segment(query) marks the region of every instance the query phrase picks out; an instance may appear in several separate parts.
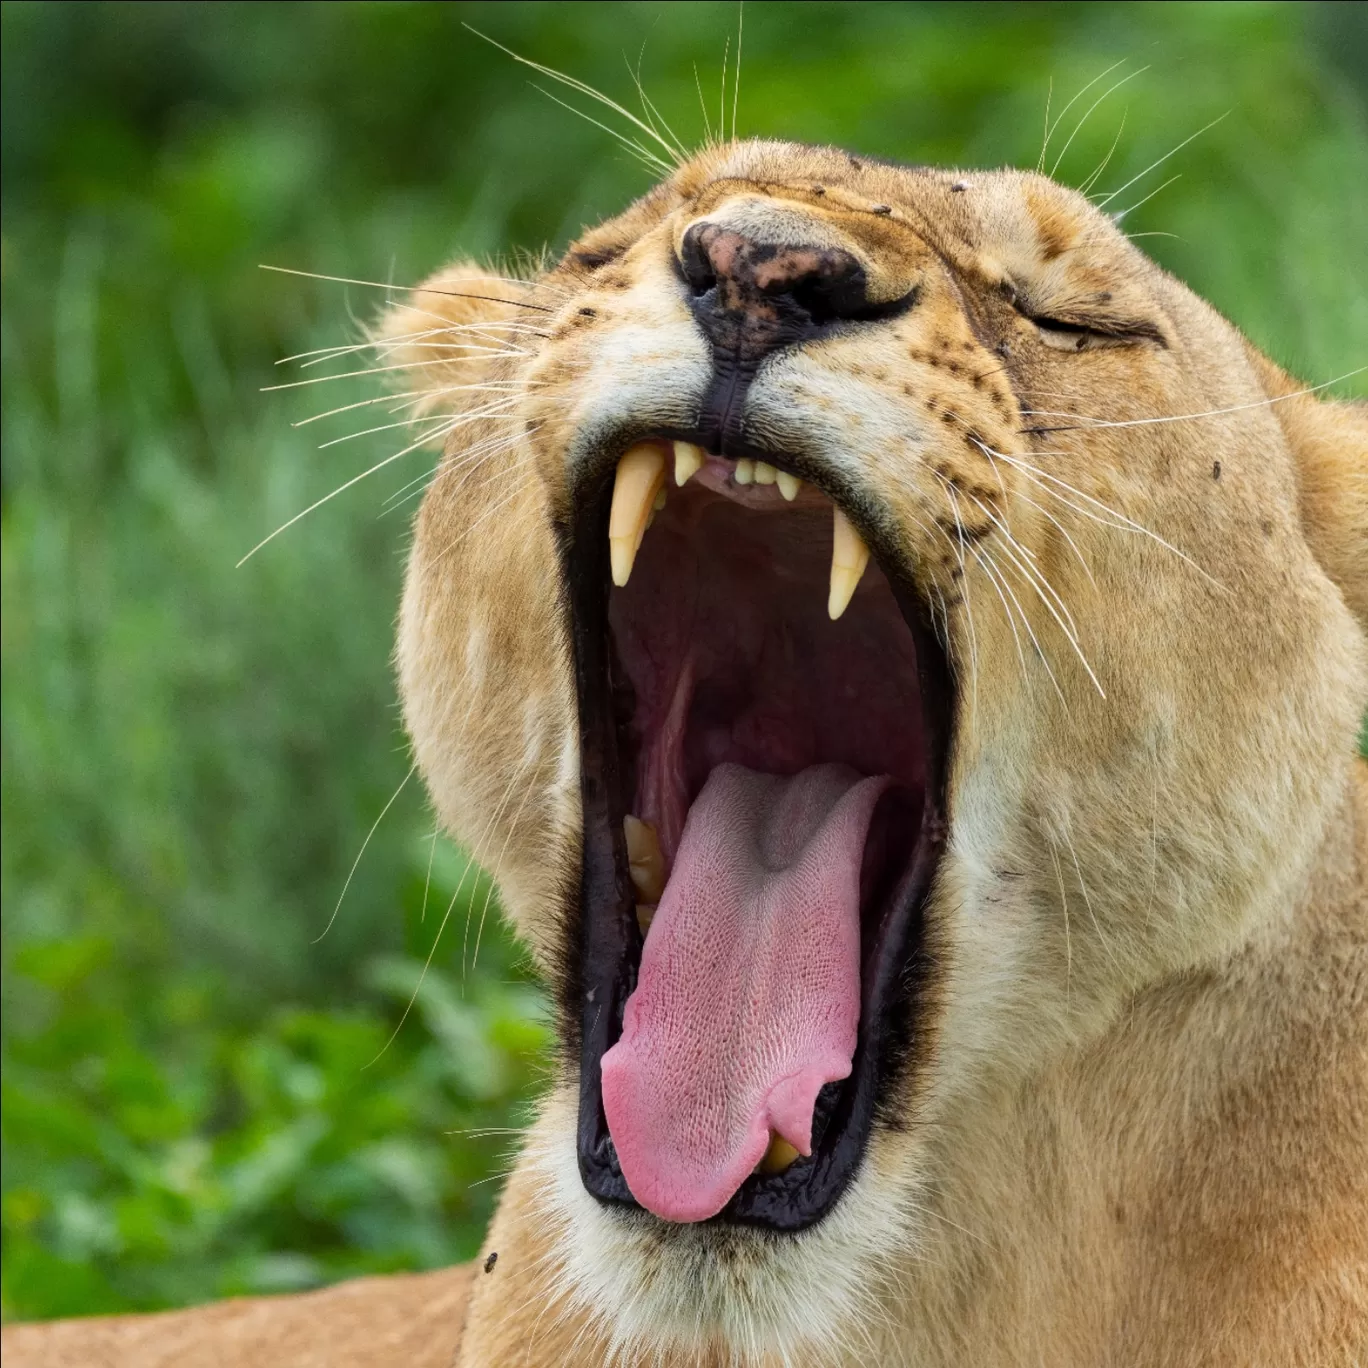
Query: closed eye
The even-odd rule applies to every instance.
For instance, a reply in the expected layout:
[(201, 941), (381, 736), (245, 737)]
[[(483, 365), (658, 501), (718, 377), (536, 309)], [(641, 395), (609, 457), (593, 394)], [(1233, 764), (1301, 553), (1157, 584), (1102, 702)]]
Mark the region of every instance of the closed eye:
[(1072, 318), (1027, 313), (1023, 310), (1022, 315), (1032, 323), (1041, 342), (1052, 349), (1071, 352), (1130, 346), (1143, 342), (1151, 342), (1167, 347), (1166, 339), (1160, 329), (1146, 320), (1126, 320), (1102, 319), (1082, 321)]
[(1070, 352), (1078, 352), (1108, 345), (1115, 346), (1122, 341), (1114, 336), (1098, 332), (1084, 325), (1063, 320), (1041, 317), (1030, 318), (1041, 341), (1050, 348)]

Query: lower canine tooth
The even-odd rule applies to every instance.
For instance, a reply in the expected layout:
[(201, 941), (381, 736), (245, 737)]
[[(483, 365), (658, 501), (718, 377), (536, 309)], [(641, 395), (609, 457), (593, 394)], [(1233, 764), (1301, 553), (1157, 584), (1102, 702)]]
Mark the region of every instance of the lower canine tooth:
[(833, 546), (828, 606), (829, 618), (834, 621), (840, 618), (848, 606), (868, 562), (870, 553), (862, 538), (839, 507), (833, 508)]
[(735, 483), (739, 485), (749, 485), (753, 482), (755, 473), (755, 462), (748, 458), (741, 458), (736, 463), (736, 467), (733, 476)]
[(638, 896), (643, 903), (657, 904), (665, 888), (665, 867), (656, 828), (630, 814), (624, 817), (624, 832), (631, 879)]
[(638, 926), (641, 933), (644, 938), (648, 931), (655, 915), (657, 908), (655, 904), (637, 904), (635, 909)]
[(784, 1172), (800, 1155), (800, 1151), (780, 1135), (772, 1132), (769, 1146), (758, 1166), (760, 1172), (767, 1175), (772, 1175)]
[(658, 443), (639, 443), (628, 450), (619, 461), (615, 477), (609, 528), (611, 574), (613, 583), (620, 587), (626, 585), (658, 494), (662, 489), (665, 476), (665, 454)]
[(801, 488), (801, 480), (785, 471), (776, 471), (776, 480), (779, 490), (786, 501), (793, 501), (796, 497)]
[(677, 440), (673, 442), (674, 466), (674, 477), (676, 486), (681, 487), (705, 464), (706, 456), (702, 448), (692, 443)]
[(775, 467), (766, 462), (756, 461), (754, 471), (754, 482), (758, 485), (773, 485), (776, 481), (778, 473)]

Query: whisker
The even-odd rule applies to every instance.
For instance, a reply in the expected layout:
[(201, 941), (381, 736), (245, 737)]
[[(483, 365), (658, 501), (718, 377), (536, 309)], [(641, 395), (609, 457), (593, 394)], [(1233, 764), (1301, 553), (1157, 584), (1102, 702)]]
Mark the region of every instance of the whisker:
[[(1224, 593), (1231, 592), (1182, 551), (1152, 531), (1057, 477), (1017, 458), (995, 451), (995, 456), (1024, 471), (1028, 478), (1039, 484), (1058, 500), (1081, 514), (1106, 525), (1140, 534), (1154, 541), (1184, 561), (1213, 586)], [(1047, 485), (1046, 481), (1056, 484), (1103, 511), (1109, 518), (1100, 518), (1075, 504)]]
[[(431, 391), (423, 390), (414, 390), (395, 394), (387, 393), (348, 403), (292, 423), (290, 427), (299, 428), (327, 418), (362, 407), (371, 406), (399, 401), (402, 406), (415, 406), (423, 401)], [(402, 401), (412, 401), (406, 405)]]
[(1085, 112), (1066, 142), (1051, 168), (1050, 175), (1053, 177), (1073, 141), (1086, 123), (1089, 117), (1104, 100), (1124, 85), (1151, 68), (1145, 66), (1123, 78), (1103, 93)]
[(646, 168), (654, 173), (668, 177), (672, 171), (670, 165), (635, 140), (561, 99), (543, 87), (531, 83), (534, 89), (553, 102), (611, 136), (633, 153)]
[(414, 762), (403, 779), (386, 804), (370, 829), (353, 863), (328, 923), (320, 934), (310, 943), (316, 945), (327, 935), (336, 919), (356, 871), (373, 836), (386, 815), (405, 788), (417, 769), (417, 763)]
[(1102, 209), (1123, 191), (1128, 188), (1204, 133), (1227, 118), (1231, 111), (1227, 111), (1184, 140), (1131, 179), (1097, 202), (1097, 208)]
[[(524, 57), (468, 24), (462, 24), (464, 28), (509, 56), (515, 61), (599, 103), (624, 118), (661, 146), (673, 157), (677, 151), (658, 132), (615, 101), (586, 83), (550, 67)], [(625, 136), (610, 129), (605, 129), (620, 138)]]
[(425, 921), (426, 908), (428, 904), (431, 881), (431, 875), (439, 832), (439, 828), (434, 825), (429, 858), (427, 865), (423, 898), (420, 914), (420, 925)]
[(266, 545), (310, 513), (327, 503), (372, 474), (422, 446), (440, 432), (453, 430), (458, 424), (445, 417), (438, 425), (410, 445), (378, 462), (365, 471), (349, 480), (295, 515), (267, 536), (238, 561), (235, 568), (239, 568)]
[(739, 90), (741, 75), (744, 11), (744, 0), (739, 0), (738, 11), (737, 53), (735, 66), (732, 111), (731, 132), (731, 140), (734, 144), (737, 139), (736, 131), (739, 102)]
[(1181, 172), (1171, 177), (1154, 190), (1123, 210), (1117, 211), (1112, 216), (1114, 222), (1120, 223), (1132, 212), (1157, 195), (1163, 190), (1181, 178)]
[(705, 146), (711, 147), (714, 142), (711, 122), (701, 88), (701, 79), (695, 62), (693, 68), (697, 93), (704, 123), (705, 135)]
[[(1049, 104), (1049, 96), (1047, 95), (1046, 119), (1047, 123), (1045, 139), (1037, 166), (1037, 172), (1043, 172), (1044, 162), (1050, 141), (1065, 116), (1075, 103), (1091, 88), (1128, 60), (1123, 58), (1110, 66), (1080, 89), (1068, 102), (1051, 125), (1048, 120)], [(1052, 93), (1052, 76), (1049, 89)]]
[[(1004, 549), (1060, 627), (1101, 697), (1105, 699), (1106, 694), (1082, 649), (1077, 636), (1077, 625), (1070, 611), (1043, 573), (1017, 558), (1012, 551), (1013, 546), (1025, 551), (989, 509), (976, 496), (972, 496), (991, 520), (999, 526), (1004, 538)], [(1042, 590), (1049, 590), (1048, 598)], [(1060, 611), (1056, 611), (1056, 603)]]
[(1125, 127), (1128, 111), (1124, 111), (1116, 136), (1105, 157), (1094, 170), (1079, 187), (1080, 193), (1086, 195), (1104, 171), (1111, 159), (1118, 145)]
[[(259, 392), (266, 393), (280, 391), (344, 379), (348, 379), (403, 370), (410, 370), (452, 364), (452, 358), (437, 358), (432, 360), (400, 363), (317, 377), (262, 387)], [(519, 356), (527, 353), (489, 348), (482, 349), (485, 356)]]
[[(399, 1034), (418, 998), (445, 928), (470, 872), (476, 868), (473, 848), (461, 878), (444, 915), (421, 971), (418, 980), (399, 1020), (385, 1044), (373, 1059), (362, 1068), (368, 1069), (385, 1054)], [(503, 802), (497, 811), (492, 814), (486, 823), (480, 838), (481, 843), (502, 810)], [(521, 767), (510, 776), (507, 794), (521, 776)]]
[(554, 308), (523, 301), (434, 288), (427, 286), (399, 285), (392, 283), (342, 277), (259, 263), (259, 269), (328, 282), (343, 283), (393, 291), (434, 294), (443, 296), (491, 302), (548, 313), (557, 312)]
[[(1072, 418), (1085, 430), (1104, 428), (1125, 428), (1197, 420), (1260, 408), (1311, 395), (1368, 371), (1366, 364), (1323, 383), (1285, 394), (1238, 405), (1196, 413), (1157, 416), (1130, 420), (1107, 420), (1065, 411), (1031, 410), (1034, 415)], [(1065, 427), (1034, 429), (1040, 432), (1070, 431), (1076, 429)]]
[[(334, 438), (319, 444), (318, 449), (323, 450), (342, 443), (379, 432), (412, 426), (414, 419), (406, 418), (398, 421), (369, 428)], [(516, 403), (521, 396), (512, 395), (501, 404), (491, 405), (458, 415), (464, 419), (472, 419), (503, 414), (511, 404)]]
[(688, 153), (667, 120), (647, 94), (641, 79), (641, 67), (644, 61), (646, 44), (644, 40), (638, 56), (637, 66), (634, 70), (624, 54), (624, 61), (637, 92), (638, 97), (648, 122), (654, 132), (657, 119), (668, 135), (667, 144), (673, 148), (675, 156), (681, 161), (687, 160)]

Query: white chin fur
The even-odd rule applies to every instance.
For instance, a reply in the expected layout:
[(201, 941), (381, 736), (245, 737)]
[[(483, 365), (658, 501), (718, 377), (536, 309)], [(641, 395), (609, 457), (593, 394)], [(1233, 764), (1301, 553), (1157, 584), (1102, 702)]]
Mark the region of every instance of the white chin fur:
[(561, 1254), (553, 1306), (586, 1311), (607, 1330), (612, 1342), (611, 1363), (652, 1364), (661, 1353), (709, 1351), (734, 1365), (883, 1363), (876, 1328), (886, 1312), (879, 1304), (891, 1263), (918, 1256), (921, 1206), (908, 1190), (914, 1180), (883, 1171), (877, 1133), (859, 1172), (827, 1217), (799, 1235), (776, 1234), (749, 1227), (667, 1226), (647, 1213), (603, 1206), (582, 1187), (575, 1149), (576, 1103), (572, 1089), (561, 1087), (546, 1100), (539, 1120), (528, 1134), (526, 1156), (544, 1184), (544, 1217), (565, 1231), (552, 1245)]

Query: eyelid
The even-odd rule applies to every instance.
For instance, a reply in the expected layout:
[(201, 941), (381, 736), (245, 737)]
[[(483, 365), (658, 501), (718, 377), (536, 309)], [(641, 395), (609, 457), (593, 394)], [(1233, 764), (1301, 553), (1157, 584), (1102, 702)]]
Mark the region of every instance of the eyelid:
[(1156, 324), (1144, 318), (1126, 319), (1098, 317), (1094, 318), (1053, 316), (1043, 312), (1037, 312), (1018, 305), (1018, 313), (1040, 329), (1081, 336), (1090, 336), (1120, 344), (1143, 341), (1151, 341), (1167, 349), (1168, 342), (1163, 332)]

